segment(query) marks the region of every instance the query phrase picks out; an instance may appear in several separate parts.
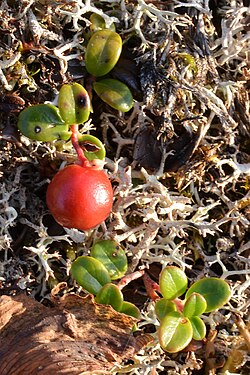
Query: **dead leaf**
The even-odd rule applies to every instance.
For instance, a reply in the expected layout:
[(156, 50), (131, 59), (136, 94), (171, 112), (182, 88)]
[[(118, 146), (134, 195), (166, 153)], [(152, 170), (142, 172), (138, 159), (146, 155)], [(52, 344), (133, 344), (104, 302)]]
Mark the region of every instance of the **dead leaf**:
[(240, 333), (244, 339), (249, 351), (250, 351), (250, 332), (247, 325), (245, 324), (243, 320), (240, 316), (240, 315), (235, 313), (234, 316), (235, 322), (238, 329)]
[(220, 353), (216, 348), (215, 342), (217, 335), (217, 331), (215, 330), (211, 330), (208, 335), (206, 342), (205, 353), (205, 375), (214, 375), (217, 373), (217, 369), (222, 367), (225, 363), (225, 359), (223, 353)]
[(238, 329), (240, 335), (234, 336), (233, 340), (231, 343), (231, 349), (227, 357), (225, 364), (222, 369), (222, 373), (237, 373), (239, 369), (243, 367), (247, 360), (248, 355), (250, 350), (250, 333), (249, 329), (250, 327), (250, 323), (246, 324), (245, 323), (238, 313), (234, 313), (233, 315), (235, 323)]
[(38, 373), (42, 375), (73, 374), (85, 375), (96, 374), (109, 374), (112, 367), (126, 358), (131, 358), (144, 346), (153, 339), (147, 335), (144, 340), (135, 338), (130, 330), (137, 320), (115, 311), (109, 306), (96, 304), (90, 294), (84, 298), (74, 294), (66, 294), (58, 301), (58, 305), (52, 308), (47, 307), (25, 295), (21, 295), (13, 297), (4, 295), (0, 299), (0, 342), (5, 344), (0, 346), (0, 375), (34, 375)]

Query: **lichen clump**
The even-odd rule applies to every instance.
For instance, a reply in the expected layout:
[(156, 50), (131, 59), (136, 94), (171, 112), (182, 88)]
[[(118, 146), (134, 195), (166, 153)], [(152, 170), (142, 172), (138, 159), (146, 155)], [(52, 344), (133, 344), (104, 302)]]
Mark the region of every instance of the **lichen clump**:
[[(64, 280), (70, 288), (75, 288), (69, 270), (76, 256), (87, 255), (95, 240), (112, 239), (122, 245), (129, 260), (128, 272), (133, 272), (144, 267), (148, 268), (153, 278), (157, 278), (163, 266), (170, 265), (179, 266), (187, 274), (190, 284), (204, 277), (218, 277), (228, 282), (232, 291), (232, 298), (221, 311), (209, 314), (205, 322), (209, 332), (206, 349), (202, 342), (193, 351), (172, 356), (166, 355), (157, 343), (143, 350), (133, 363), (114, 370), (118, 373), (139, 374), (166, 371), (170, 374), (190, 374), (194, 371), (216, 371), (248, 374), (246, 341), (237, 319), (241, 318), (246, 330), (249, 290), (250, 154), (250, 119), (249, 84), (250, 77), (248, 24), (250, 13), (245, 1), (196, 2), (128, 1), (99, 1), (51, 2), (34, 0), (26, 2), (4, 1), (0, 7), (0, 85), (1, 89), (0, 114), (1, 143), (0, 282), (2, 294), (14, 294), (21, 290), (44, 302), (49, 300), (52, 286)], [(30, 140), (19, 133), (16, 125), (20, 110), (30, 105), (54, 101), (63, 83), (75, 81), (85, 84), (88, 89), (93, 83), (85, 67), (84, 56), (91, 31), (91, 13), (101, 16), (107, 29), (113, 24), (123, 41), (123, 53), (109, 76), (128, 85), (133, 95), (134, 105), (130, 111), (123, 113), (111, 108), (93, 94), (90, 120), (81, 127), (82, 134), (90, 132), (104, 142), (107, 152), (106, 167), (114, 188), (114, 204), (110, 219), (93, 231), (85, 232), (64, 228), (55, 223), (46, 206), (45, 196), (48, 183), (61, 166), (75, 161), (76, 156), (68, 142), (59, 140), (51, 143)], [(145, 295), (142, 283), (127, 291), (132, 300), (138, 302), (143, 317), (138, 326), (142, 331), (158, 325), (152, 304)], [(237, 352), (238, 362), (231, 360)]]

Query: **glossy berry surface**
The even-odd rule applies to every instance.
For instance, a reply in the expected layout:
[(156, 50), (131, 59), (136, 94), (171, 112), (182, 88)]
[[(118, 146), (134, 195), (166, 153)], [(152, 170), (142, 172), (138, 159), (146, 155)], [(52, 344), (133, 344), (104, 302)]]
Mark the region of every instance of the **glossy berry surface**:
[(58, 172), (54, 177), (48, 187), (46, 198), (48, 207), (55, 220), (61, 225), (68, 228), (75, 228), (81, 230), (88, 230), (94, 228), (108, 217), (112, 208), (113, 193), (111, 184), (106, 174), (103, 170), (99, 170), (89, 167), (85, 167), (78, 165), (70, 165)]

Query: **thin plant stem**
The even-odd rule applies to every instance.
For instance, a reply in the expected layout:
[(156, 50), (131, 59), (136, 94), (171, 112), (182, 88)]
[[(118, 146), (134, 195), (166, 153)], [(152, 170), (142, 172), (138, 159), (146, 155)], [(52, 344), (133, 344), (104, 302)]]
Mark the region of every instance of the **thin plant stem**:
[(148, 274), (144, 273), (143, 278), (143, 280), (147, 294), (153, 301), (157, 300), (160, 298), (158, 294), (155, 291), (160, 292), (160, 290), (159, 285), (150, 278)]
[(71, 132), (72, 130), (71, 140), (72, 144), (76, 151), (78, 156), (78, 160), (79, 160), (82, 166), (89, 166), (89, 162), (87, 158), (85, 157), (83, 149), (80, 146), (78, 140), (78, 125), (74, 124), (72, 125), (71, 126)]
[(121, 279), (117, 285), (117, 287), (121, 290), (132, 281), (137, 279), (144, 275), (144, 270), (140, 270), (142, 271), (137, 271), (125, 276)]

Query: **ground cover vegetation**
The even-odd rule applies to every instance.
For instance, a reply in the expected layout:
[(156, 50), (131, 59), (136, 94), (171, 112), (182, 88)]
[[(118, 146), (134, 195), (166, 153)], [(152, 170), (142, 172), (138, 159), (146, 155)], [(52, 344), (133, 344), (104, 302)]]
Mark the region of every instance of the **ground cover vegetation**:
[(0, 224), (0, 338), (5, 344), (0, 350), (0, 374), (34, 374), (38, 369), (43, 374), (193, 374), (249, 374), (249, 323), (250, 123), (249, 91), (250, 9), (248, 0), (197, 1), (119, 0), (90, 1), (5, 0), (0, 3), (0, 151), (1, 157)]

